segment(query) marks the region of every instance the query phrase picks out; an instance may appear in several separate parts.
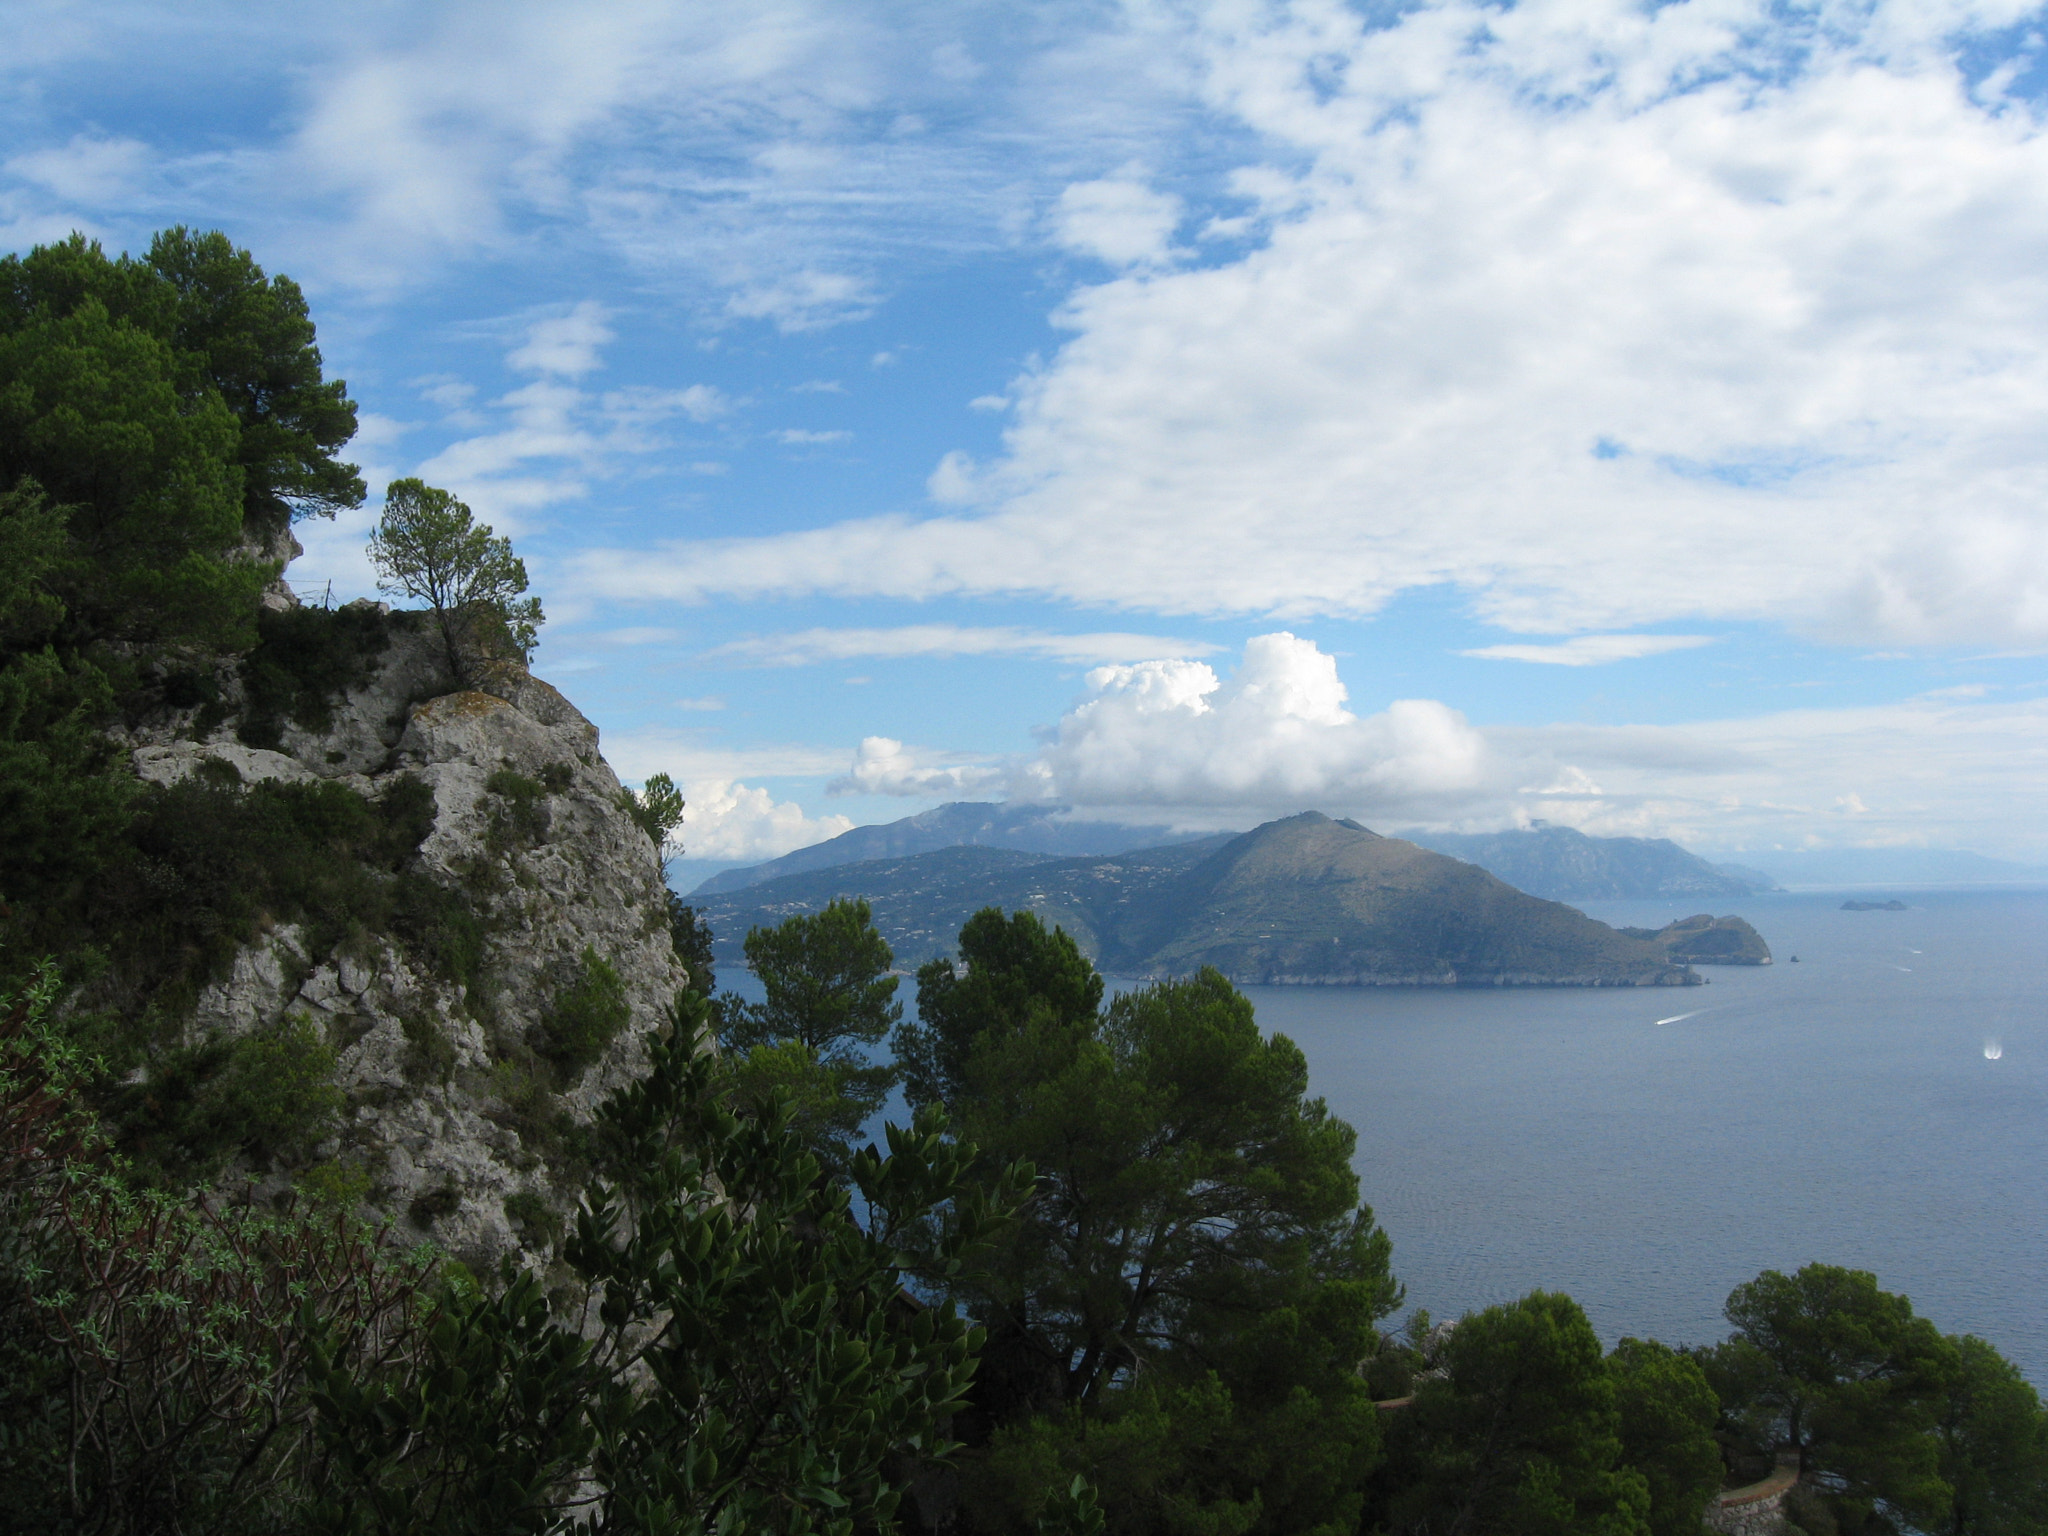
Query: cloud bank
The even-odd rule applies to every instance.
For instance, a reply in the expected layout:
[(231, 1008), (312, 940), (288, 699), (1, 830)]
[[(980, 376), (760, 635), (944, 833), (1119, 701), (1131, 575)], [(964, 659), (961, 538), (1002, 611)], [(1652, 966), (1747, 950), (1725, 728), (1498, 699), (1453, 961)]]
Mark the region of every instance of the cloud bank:
[(2048, 845), (2022, 831), (2040, 827), (2048, 772), (2048, 700), (1984, 697), (1981, 690), (1949, 690), (1891, 706), (1791, 711), (1677, 727), (1607, 726), (1478, 727), (1438, 700), (1400, 700), (1373, 714), (1354, 713), (1334, 658), (1287, 631), (1255, 637), (1228, 676), (1199, 661), (1165, 660), (1102, 667), (1088, 674), (1086, 695), (1045, 732), (1038, 750), (1001, 764), (868, 737), (835, 789), (936, 799), (996, 797), (1071, 805), (1093, 815), (1234, 828), (1305, 809), (1352, 815), (1379, 829), (1421, 825), (1477, 830), (1547, 820), (1601, 835), (1667, 836), (1704, 848), (1909, 844), (1973, 846), (2015, 857), (2043, 857)]
[(1206, 108), (1264, 145), (1218, 198), (1198, 260), (1163, 261), (1178, 209), (1131, 178), (1076, 181), (1057, 204), (1057, 238), (1130, 265), (1064, 306), (1070, 341), (1007, 391), (1015, 409), (1001, 455), (981, 466), (950, 455), (932, 483), (951, 515), (870, 517), (788, 534), (589, 556), (581, 579), (616, 597), (1017, 594), (1164, 613), (1360, 614), (1416, 587), (1455, 586), (1487, 620), (1519, 633), (1565, 635), (1692, 619), (1759, 620), (1850, 643), (2048, 643), (2048, 140), (2011, 78), (1967, 74), (1972, 49), (2005, 49), (2029, 7), (1993, 3), (1787, 10), (1760, 0), (1541, 0), (1511, 9), (1437, 0), (1378, 25), (1340, 4), (1241, 2), (1198, 7), (1185, 29)]

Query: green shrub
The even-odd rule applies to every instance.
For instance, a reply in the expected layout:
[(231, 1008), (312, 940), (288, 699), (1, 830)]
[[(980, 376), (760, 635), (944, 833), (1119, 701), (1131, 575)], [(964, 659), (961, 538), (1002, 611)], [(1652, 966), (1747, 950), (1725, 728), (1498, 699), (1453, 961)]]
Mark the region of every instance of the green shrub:
[(566, 1077), (573, 1077), (597, 1062), (631, 1019), (623, 982), (615, 968), (588, 946), (583, 951), (580, 975), (564, 989), (540, 1024), (533, 1045), (537, 1053)]
[(418, 1195), (408, 1206), (408, 1215), (415, 1225), (429, 1229), (437, 1220), (455, 1213), (462, 1205), (462, 1195), (452, 1179), (444, 1179), (441, 1184)]
[(535, 1158), (551, 1157), (560, 1151), (568, 1124), (553, 1090), (551, 1078), (544, 1066), (509, 1060), (499, 1062), (492, 1071), (491, 1090), (497, 1104), (485, 1111), (487, 1119), (514, 1132), (527, 1152)]
[(243, 661), (246, 704), (239, 734), (249, 745), (276, 749), (286, 721), (317, 733), (331, 726), (333, 700), (374, 677), (391, 639), (392, 619), (368, 604), (331, 611), (305, 607), (260, 613), (258, 620), (259, 643)]
[(344, 1098), (333, 1081), (337, 1055), (310, 1019), (296, 1014), (243, 1037), (165, 1051), (152, 1066), (147, 1081), (118, 1089), (108, 1108), (127, 1148), (144, 1168), (177, 1182), (208, 1178), (238, 1154), (260, 1161), (301, 1159), (334, 1131)]
[(523, 1190), (506, 1197), (504, 1207), (507, 1217), (520, 1231), (529, 1244), (551, 1248), (561, 1237), (564, 1225), (561, 1218), (539, 1194), (529, 1190)]
[(509, 767), (502, 767), (490, 774), (485, 783), (486, 790), (506, 803), (493, 818), (492, 839), (497, 851), (502, 852), (506, 842), (513, 838), (528, 843), (536, 842), (547, 830), (548, 816), (544, 802), (548, 793), (546, 785)]
[(427, 1012), (413, 1012), (404, 1016), (401, 1022), (407, 1044), (403, 1060), (403, 1071), (410, 1082), (446, 1082), (452, 1074), (457, 1060), (456, 1047), (435, 1017)]
[(367, 1171), (359, 1166), (344, 1164), (336, 1159), (326, 1159), (300, 1172), (294, 1179), (294, 1187), (317, 1208), (347, 1212), (355, 1210), (367, 1200), (372, 1182)]

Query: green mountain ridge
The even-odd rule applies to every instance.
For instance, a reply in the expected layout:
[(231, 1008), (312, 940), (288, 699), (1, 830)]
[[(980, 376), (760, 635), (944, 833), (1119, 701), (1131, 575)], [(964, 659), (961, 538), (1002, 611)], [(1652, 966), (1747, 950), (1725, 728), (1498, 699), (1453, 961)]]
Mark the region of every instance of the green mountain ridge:
[(1105, 972), (1144, 980), (1183, 975), (1211, 965), (1238, 982), (1326, 985), (1545, 986), (1694, 985), (1702, 979), (1659, 941), (1620, 932), (1562, 904), (1531, 896), (1472, 865), (1312, 811), (1238, 834), (1101, 858), (1055, 858), (981, 847), (961, 847), (786, 876), (700, 903), (725, 953), (734, 954), (746, 931), (851, 895), (870, 901), (876, 923), (906, 965), (951, 953), (951, 937), (973, 912), (985, 906), (1032, 911), (1065, 929)]

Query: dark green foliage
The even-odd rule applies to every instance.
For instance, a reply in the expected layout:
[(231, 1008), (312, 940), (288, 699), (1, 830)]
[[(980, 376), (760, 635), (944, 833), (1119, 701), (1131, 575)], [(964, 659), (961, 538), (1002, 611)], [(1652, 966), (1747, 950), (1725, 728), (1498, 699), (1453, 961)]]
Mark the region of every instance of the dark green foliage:
[(592, 1382), (588, 1346), (552, 1320), (545, 1295), (531, 1274), (514, 1271), (495, 1293), (472, 1286), (452, 1286), (427, 1332), (421, 1354), (388, 1374), (356, 1375), (337, 1364), (314, 1373), (325, 1461), (312, 1528), (323, 1532), (391, 1536), (510, 1536), (559, 1530), (568, 1477), (592, 1451), (596, 1439), (579, 1399)]
[(384, 590), (426, 601), (441, 639), (450, 672), (467, 681), (480, 665), (493, 659), (514, 657), (523, 662), (532, 652), (544, 616), (538, 599), (519, 597), (528, 589), (527, 571), (505, 538), (494, 536), (489, 526), (476, 524), (469, 508), (447, 492), (416, 479), (399, 479), (388, 485), (385, 511), (371, 539), (370, 552)]
[(734, 1003), (722, 1011), (722, 1044), (740, 1050), (768, 1041), (794, 1040), (829, 1060), (836, 1051), (879, 1045), (903, 1014), (894, 997), (900, 982), (890, 971), (894, 955), (873, 927), (867, 902), (841, 899), (814, 915), (795, 915), (775, 928), (754, 928), (743, 942), (749, 968), (761, 980), (766, 998), (759, 1004)]
[(103, 1112), (140, 1170), (158, 1181), (188, 1182), (212, 1177), (230, 1159), (243, 1155), (258, 1163), (300, 1159), (330, 1132), (342, 1100), (332, 1083), (335, 1053), (306, 1019), (288, 1019), (247, 1036), (161, 1050), (147, 1063), (145, 1081), (123, 1084), (102, 1096)]
[(505, 1198), (504, 1206), (508, 1219), (513, 1222), (527, 1242), (544, 1250), (552, 1248), (563, 1235), (563, 1220), (540, 1195), (530, 1190), (521, 1190)]
[(435, 1017), (431, 1013), (415, 1012), (404, 1016), (400, 1023), (407, 1043), (404, 1062), (407, 1079), (416, 1082), (445, 1082), (452, 1074), (457, 1058), (456, 1047)]
[(1880, 1291), (1871, 1273), (1815, 1264), (1790, 1275), (1768, 1270), (1731, 1293), (1725, 1312), (1736, 1331), (1720, 1352), (1748, 1370), (1752, 1405), (1766, 1415), (1778, 1441), (1799, 1451), (1805, 1471), (1829, 1474), (1852, 1497), (1882, 1501), (1921, 1526), (1940, 1522), (1949, 1498), (1940, 1477), (1937, 1446), (1930, 1433), (1944, 1356), (1943, 1340), (1930, 1322), (1915, 1316), (1908, 1298)]
[(243, 472), (244, 520), (253, 532), (278, 531), (300, 515), (326, 516), (361, 503), (366, 491), (354, 468), (334, 458), (356, 432), (356, 414), (343, 380), (325, 381), (313, 326), (301, 291), (289, 277), (268, 279), (246, 250), (237, 249), (219, 231), (196, 234), (182, 227), (160, 233), (152, 242), (147, 264), (176, 294), (171, 340), (183, 356), (201, 359), (204, 379), (233, 413), (240, 427), (236, 458)]
[(629, 789), (621, 791), (619, 804), (649, 838), (658, 856), (665, 861), (670, 854), (672, 836), (684, 819), (685, 802), (668, 773), (656, 773), (648, 778), (638, 793)]
[(439, 1219), (453, 1214), (461, 1208), (462, 1198), (459, 1188), (451, 1181), (445, 1181), (439, 1185), (422, 1192), (408, 1204), (407, 1216), (417, 1226), (430, 1227)]
[(545, 835), (549, 821), (545, 803), (549, 791), (542, 781), (524, 775), (509, 767), (502, 767), (490, 773), (485, 784), (486, 790), (503, 802), (498, 825), (500, 840), (514, 840), (526, 843), (536, 842)]
[(1108, 1531), (1348, 1532), (1356, 1528), (1380, 1436), (1369, 1390), (1357, 1367), (1377, 1347), (1376, 1320), (1399, 1302), (1386, 1239), (1357, 1199), (1353, 1132), (1306, 1095), (1306, 1062), (1288, 1040), (1261, 1038), (1249, 1003), (1215, 972), (1122, 995), (1098, 1012), (1103, 983), (1067, 937), (1026, 916), (986, 912), (972, 920), (960, 939), (966, 974), (943, 962), (919, 973), (921, 1023), (896, 1035), (918, 1081), (992, 1159), (1027, 1159), (1038, 1168), (1037, 1194), (1002, 1244), (956, 1291), (991, 1332), (965, 1433), (987, 1445), (967, 1468), (968, 1505), (978, 1530), (1028, 1532), (1076, 1474), (1096, 1488)]
[(962, 929), (958, 948), (964, 977), (950, 961), (933, 961), (917, 971), (919, 1021), (897, 1029), (893, 1042), (912, 1106), (947, 1102), (962, 1091), (965, 1062), (982, 1032), (1010, 1033), (1028, 1024), (1068, 1027), (1091, 1018), (1102, 1001), (1104, 982), (1070, 937), (1057, 928), (1049, 932), (1032, 912), (1006, 914), (993, 906), (976, 913)]
[[(1265, 1352), (1242, 1341), (1289, 1308), (1338, 1306), (1322, 1289), (1341, 1285), (1367, 1323), (1399, 1304), (1400, 1292), (1388, 1274), (1388, 1242), (1357, 1201), (1353, 1131), (1306, 1094), (1306, 1060), (1285, 1036), (1261, 1037), (1248, 1001), (1215, 972), (1122, 994), (1100, 1015), (1076, 1019), (1018, 1000), (1016, 1026), (982, 1031), (946, 1106), (968, 1135), (996, 1156), (1028, 1159), (1039, 1168), (1038, 1193), (975, 1304), (999, 1339), (1017, 1335), (1052, 1366), (1058, 1401), (1088, 1401), (1144, 1362), (1200, 1343), (1206, 1360), (1236, 1352), (1254, 1370)], [(1064, 997), (1076, 995), (1067, 974), (1053, 973)]]
[(538, 1028), (532, 1044), (535, 1052), (566, 1078), (571, 1078), (595, 1064), (631, 1019), (622, 979), (616, 969), (593, 949), (585, 947), (576, 979), (560, 992)]
[(372, 802), (337, 782), (293, 784), (267, 781), (239, 788), (223, 763), (168, 788), (144, 790), (125, 850), (109, 864), (107, 888), (96, 893), (83, 918), (93, 932), (120, 932), (125, 939), (119, 965), (141, 1002), (168, 988), (193, 989), (216, 976), (234, 950), (277, 921), (305, 922), (318, 949), (359, 927), (374, 932), (389, 929), (400, 895), (394, 876), (413, 855), (421, 822), (418, 790), (402, 789), (385, 802)]
[[(417, 780), (400, 780), (382, 802), (371, 802), (337, 783), (237, 785), (227, 764), (216, 763), (172, 788), (138, 787), (131, 827), (98, 881), (78, 895), (64, 922), (48, 921), (41, 931), (53, 947), (74, 950), (98, 934), (122, 937), (81, 995), (89, 1010), (75, 1020), (104, 1054), (108, 1082), (142, 1068), (145, 1081), (106, 1093), (103, 1103), (142, 1164), (167, 1176), (198, 1177), (232, 1153), (222, 1113), (200, 1108), (205, 1095), (228, 1091), (226, 1073), (240, 1047), (217, 1041), (193, 1048), (181, 1044), (183, 1021), (202, 987), (221, 975), (237, 950), (284, 922), (301, 923), (311, 953), (376, 935), (393, 935), (454, 982), (469, 983), (480, 962), (484, 936), (465, 899), (409, 866), (415, 846), (432, 821), (432, 793)], [(297, 1141), (249, 1146), (297, 1153)]]
[(672, 890), (665, 890), (667, 915), (673, 950), (689, 972), (689, 989), (706, 998), (712, 996), (716, 986), (712, 930), (700, 910), (687, 905), (682, 897)]
[(2048, 1418), (2035, 1391), (2008, 1360), (1983, 1339), (1965, 1335), (1950, 1338), (1935, 1426), (1941, 1476), (1951, 1491), (1949, 1522), (1937, 1528), (1948, 1536), (2018, 1536), (2048, 1528)]
[(1570, 1297), (1540, 1292), (1463, 1318), (1443, 1346), (1444, 1376), (1419, 1382), (1412, 1406), (1393, 1423), (1384, 1480), (1387, 1523), (1395, 1532), (1501, 1531), (1523, 1536), (1647, 1536), (1650, 1499), (1644, 1475), (1624, 1464), (1614, 1382), (1589, 1323)]
[(1649, 1496), (1648, 1525), (1651, 1536), (1698, 1536), (1703, 1511), (1722, 1480), (1722, 1463), (1713, 1435), (1720, 1404), (1695, 1360), (1658, 1342), (1624, 1338), (1607, 1359), (1613, 1381), (1622, 1461), (1644, 1475)]
[[(890, 1155), (861, 1154), (851, 1174), (872, 1215), (864, 1229), (780, 1113), (736, 1117), (721, 1100), (714, 1060), (703, 1052), (704, 1005), (687, 998), (675, 1038), (655, 1045), (651, 1076), (616, 1093), (601, 1109), (594, 1139), (602, 1171), (563, 1250), (567, 1265), (604, 1300), (579, 1327), (553, 1317), (532, 1278), (513, 1274), (498, 1293), (454, 1291), (419, 1355), (384, 1373), (334, 1369), (321, 1380), (323, 1530), (353, 1533), (559, 1531), (580, 1516), (596, 1531), (845, 1533), (887, 1527), (900, 1498), (904, 1460), (944, 1456), (943, 1419), (956, 1406), (971, 1367), (972, 1335), (957, 1317), (905, 1301), (905, 1280), (949, 1275), (1023, 1189), (1023, 1173), (996, 1179), (995, 1206), (967, 1181), (973, 1150), (946, 1144), (935, 1119), (890, 1134)], [(580, 1498), (573, 1472), (591, 1477)]]
[(789, 1099), (796, 1123), (831, 1170), (844, 1170), (863, 1124), (880, 1108), (897, 1074), (890, 1066), (871, 1064), (870, 1054), (901, 1016), (890, 948), (873, 928), (865, 901), (833, 901), (821, 914), (793, 916), (775, 928), (754, 928), (743, 943), (750, 970), (761, 980), (766, 996), (758, 1005), (730, 995), (718, 999), (719, 1038), (735, 1088), (746, 1102), (765, 1102), (779, 1092)]
[(0, 845), (0, 891), (14, 943), (71, 955), (100, 924), (86, 914), (94, 889), (119, 868), (135, 790), (125, 763), (100, 734), (121, 710), (149, 704), (154, 681), (217, 721), (211, 657), (252, 643), (258, 591), (276, 570), (243, 552), (245, 534), (277, 532), (293, 504), (315, 512), (359, 501), (362, 487), (333, 454), (354, 429), (343, 386), (323, 382), (302, 298), (287, 280), (272, 281), (221, 237), (176, 230), (158, 238), (148, 259), (112, 258), (81, 237), (0, 260)]
[[(1980, 1338), (1939, 1335), (1903, 1296), (1882, 1291), (1868, 1272), (1811, 1264), (1790, 1276), (1770, 1270), (1731, 1293), (1726, 1313), (1737, 1330), (1727, 1342), (1697, 1356), (1721, 1403), (1719, 1438), (1739, 1457), (1778, 1442), (1796, 1449), (1813, 1486), (1795, 1516), (1808, 1532), (1887, 1533), (1907, 1528), (1958, 1536), (1968, 1532), (2015, 1533), (2048, 1530), (2048, 1413), (2015, 1368)], [(1739, 1472), (1753, 1473), (1768, 1457), (1752, 1455)]]
[(49, 1019), (56, 977), (49, 972), (24, 994), (0, 998), (0, 1510), (0, 1529), (56, 1533), (191, 1531), (254, 1536), (293, 1528), (311, 1448), (311, 1412), (301, 1393), (312, 1330), (329, 1343), (330, 1358), (358, 1369), (403, 1344), (412, 1302), (428, 1266), (382, 1249), (374, 1236), (340, 1208), (266, 1210), (207, 1191), (139, 1191), (82, 1106), (93, 1066)]
[(310, 731), (324, 731), (332, 723), (331, 704), (348, 690), (361, 686), (374, 674), (400, 616), (381, 614), (374, 605), (360, 604), (332, 611), (307, 607), (262, 612), (257, 620), (258, 644), (242, 662), (247, 701), (240, 727), (240, 737), (251, 745), (273, 749), (279, 745), (282, 725), (288, 720)]

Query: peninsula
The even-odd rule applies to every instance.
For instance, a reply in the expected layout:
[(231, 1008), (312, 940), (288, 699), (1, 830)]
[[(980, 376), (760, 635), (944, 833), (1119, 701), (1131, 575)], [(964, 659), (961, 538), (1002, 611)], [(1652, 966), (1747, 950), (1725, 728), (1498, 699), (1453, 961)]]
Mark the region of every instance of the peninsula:
[(966, 917), (986, 905), (1032, 912), (1065, 928), (1105, 972), (1146, 979), (1185, 975), (1210, 965), (1237, 982), (1364, 986), (1666, 986), (1699, 984), (1702, 978), (1662, 940), (1616, 930), (1560, 903), (1528, 895), (1478, 867), (1319, 813), (1307, 812), (1239, 834), (1092, 858), (1048, 858), (1006, 848), (956, 847), (906, 858), (869, 861), (772, 879), (744, 890), (705, 896), (700, 909), (728, 950), (751, 928), (822, 907), (837, 895), (867, 898), (876, 923), (904, 962), (944, 955)]

